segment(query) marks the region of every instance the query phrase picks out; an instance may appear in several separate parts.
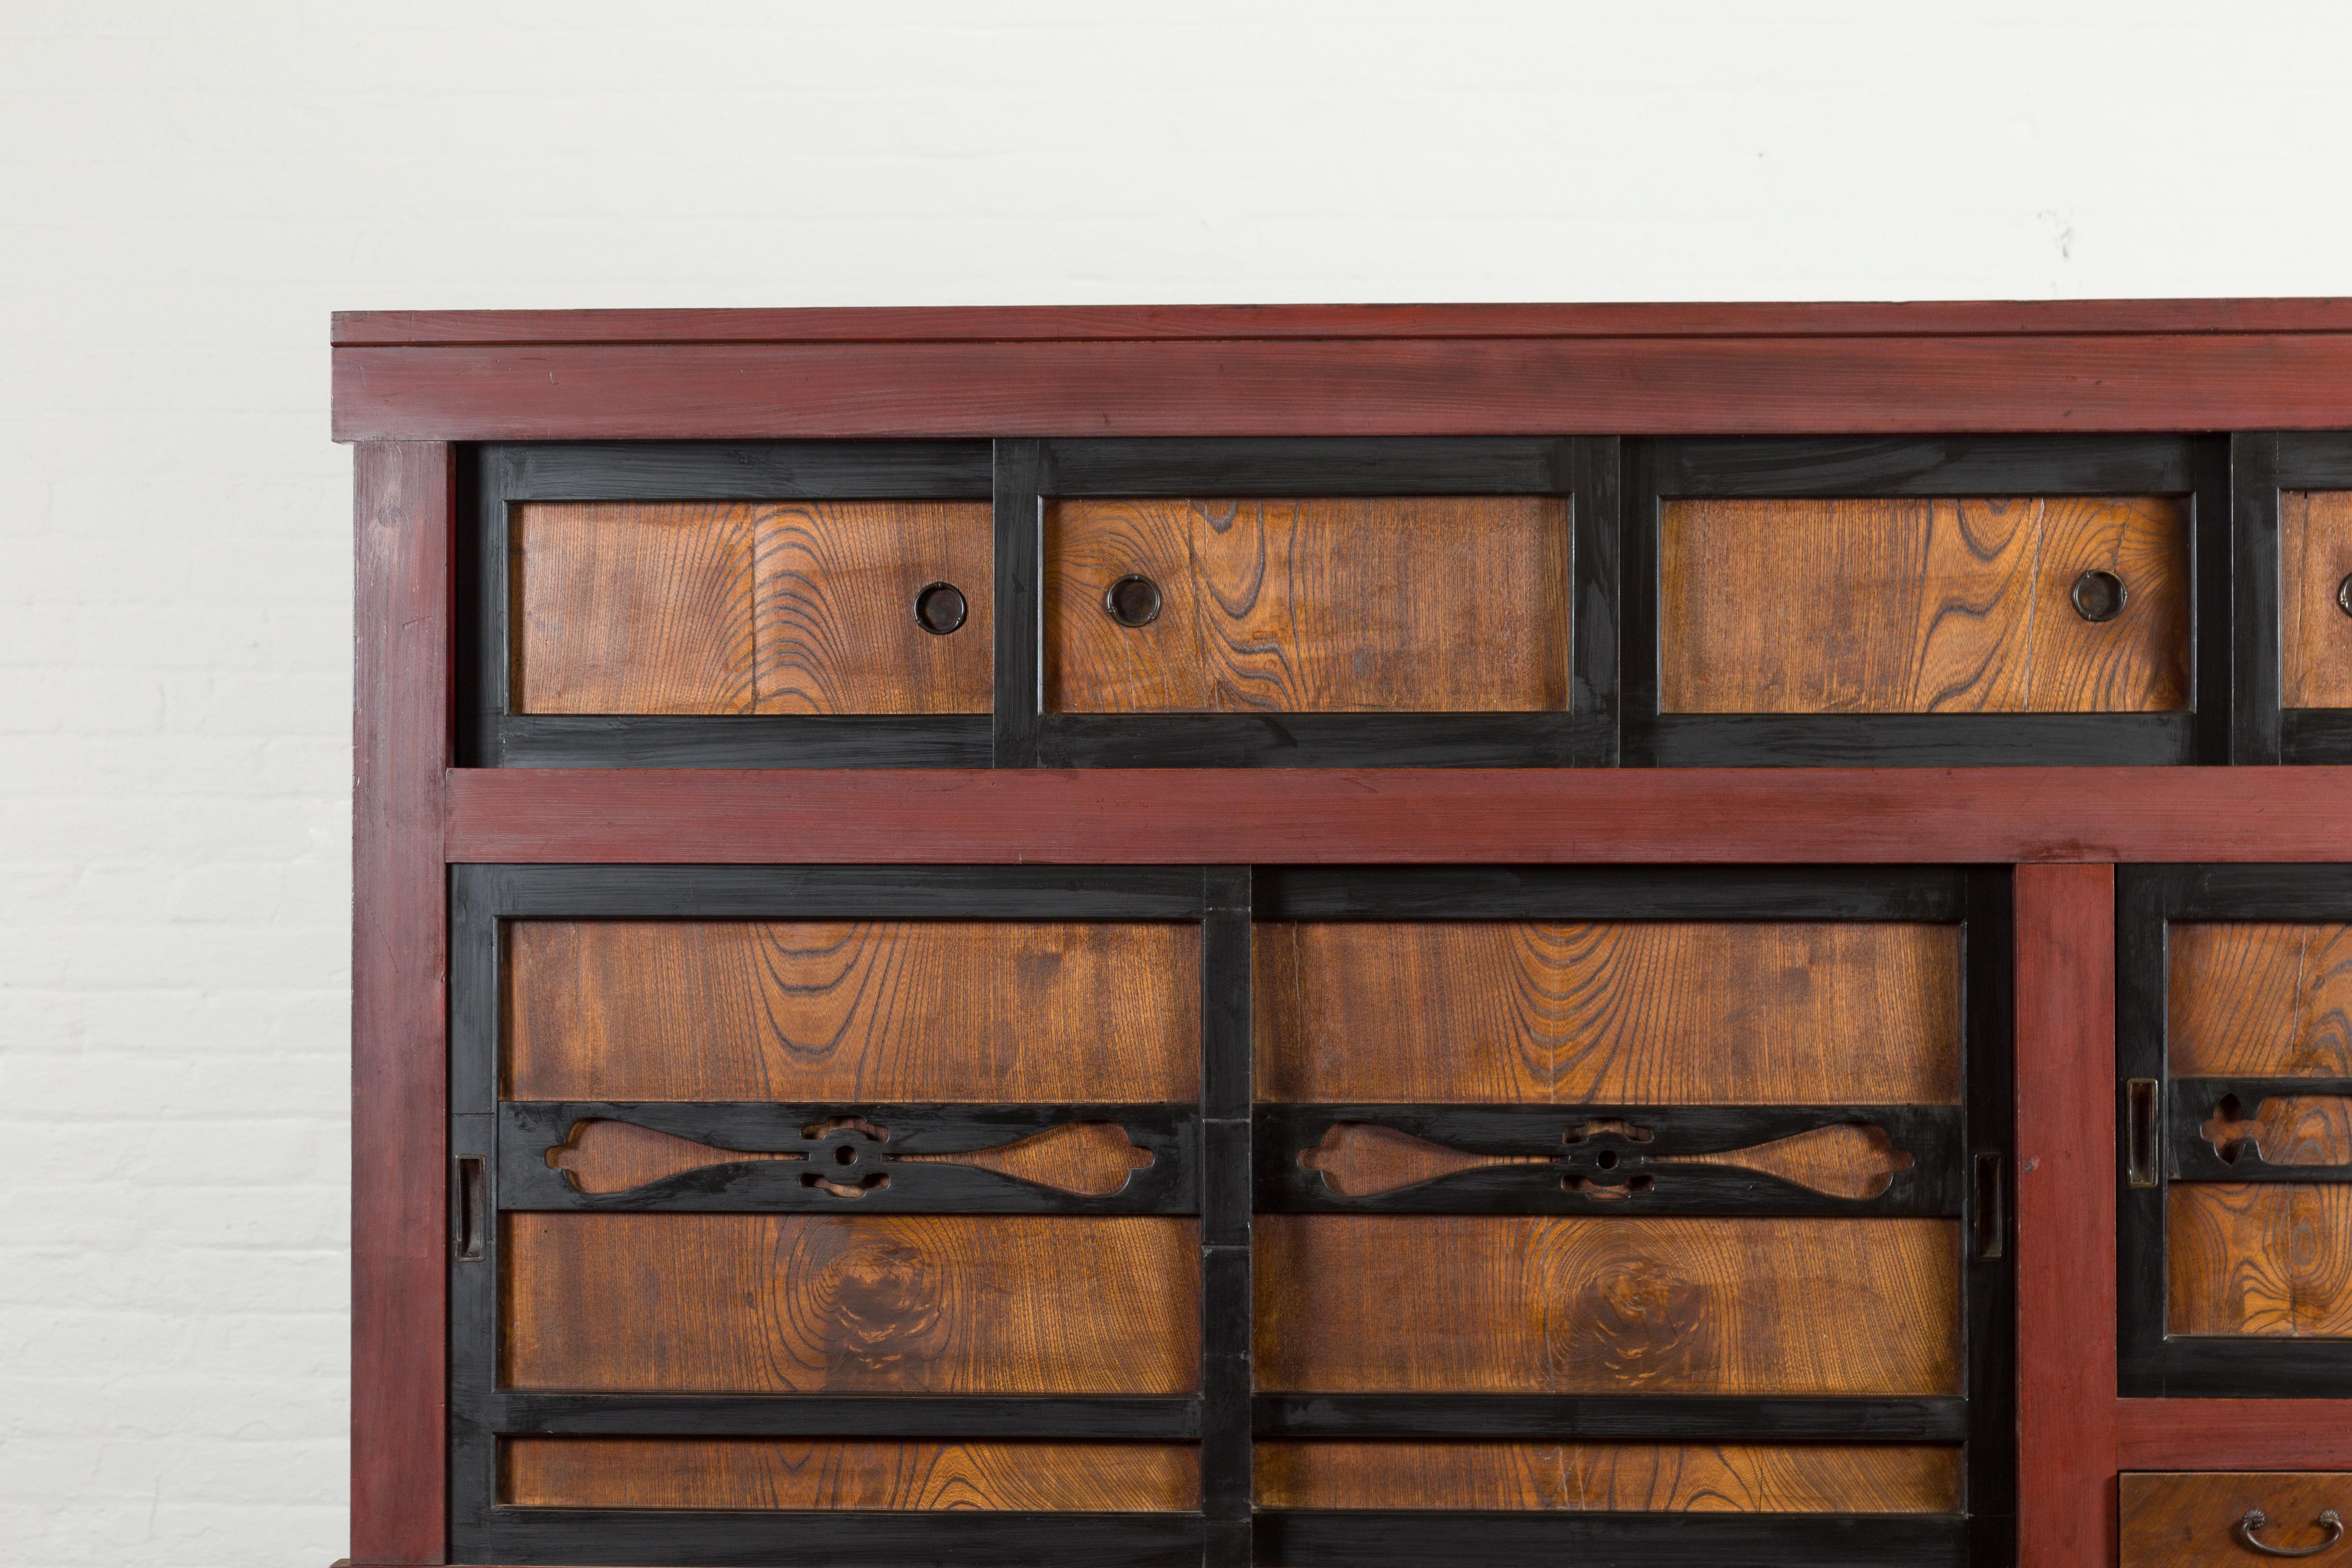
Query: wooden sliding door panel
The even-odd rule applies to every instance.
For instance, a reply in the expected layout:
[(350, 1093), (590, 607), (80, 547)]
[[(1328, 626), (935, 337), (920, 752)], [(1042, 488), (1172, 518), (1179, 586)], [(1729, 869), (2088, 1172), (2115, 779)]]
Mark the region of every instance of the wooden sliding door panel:
[[(991, 701), (992, 552), (989, 507), (982, 501), (847, 500), (823, 502), (528, 502), (514, 507), (511, 523), (511, 710), (521, 714), (896, 714), (987, 712)], [(919, 614), (918, 599), (935, 583), (954, 590)]]
[(501, 1442), (502, 1501), (509, 1506), (583, 1509), (1177, 1511), (1197, 1509), (1201, 1484), (1197, 1448), (1188, 1444), (1013, 1441), (853, 1441), (754, 1438), (511, 1437)]
[(2352, 1337), (2352, 1187), (2335, 1184), (2262, 1183), (2258, 1184), (2175, 1184), (2167, 1194), (2168, 1329), (2174, 1334), (2332, 1338)]
[(2280, 706), (2291, 709), (2352, 709), (2352, 604), (2347, 604), (2347, 584), (2352, 584), (2352, 491), (2288, 491), (2280, 493), (2279, 581)]
[(1174, 1218), (524, 1213), (505, 1215), (500, 1249), (502, 1384), (518, 1389), (772, 1394), (1178, 1394), (1199, 1386), (1198, 1223)]
[(1264, 922), (1255, 932), (1256, 1076), (1260, 1099), (1290, 1102), (1827, 1104), (1957, 1103), (1960, 1090), (1960, 932), (1958, 925), (1877, 922), (1634, 922), (1551, 924), (1493, 921)]
[(1574, 1218), (1260, 1215), (1256, 1222), (1256, 1356), (1260, 1388), (1305, 1392), (1873, 1394), (1956, 1394), (1961, 1392), (1958, 1226), (1934, 1219)]
[(2174, 1077), (2352, 1077), (2352, 925), (2311, 923), (2176, 921), (2167, 929), (2168, 1068)]
[(1659, 711), (1670, 713), (2069, 713), (2179, 711), (2190, 705), (2189, 508), (2179, 497), (2026, 496), (1995, 498), (1683, 499), (1666, 500), (1659, 510)]
[(516, 712), (563, 714), (737, 714), (755, 710), (754, 514), (751, 507), (719, 504), (532, 503), (515, 507), (512, 519), (511, 706)]
[[(987, 713), (992, 706), (993, 553), (990, 505), (982, 501), (867, 501), (803, 502), (763, 510), (758, 521), (755, 554), (757, 712), (774, 714)], [(952, 593), (919, 612), (918, 598), (935, 584)]]
[[(1052, 500), (1045, 518), (1045, 709), (1063, 712), (1502, 712), (1564, 710), (1568, 705), (1570, 503), (1562, 497), (1403, 496), (1398, 498)], [(1127, 578), (1147, 579), (1150, 590), (1130, 587), (1118, 615), (1106, 599)]]
[(1708, 1512), (1953, 1513), (1962, 1509), (1962, 1452), (1957, 1447), (1895, 1445), (1711, 1445), (1643, 1442), (1282, 1441), (1259, 1443), (1255, 1453), (1256, 1502), (1262, 1508), (1316, 1509)]
[(1200, 938), (1197, 925), (1129, 922), (852, 921), (772, 922), (614, 921), (514, 921), (508, 931), (505, 1098), (522, 1100), (1175, 1101), (1197, 1095), (1200, 1028)]

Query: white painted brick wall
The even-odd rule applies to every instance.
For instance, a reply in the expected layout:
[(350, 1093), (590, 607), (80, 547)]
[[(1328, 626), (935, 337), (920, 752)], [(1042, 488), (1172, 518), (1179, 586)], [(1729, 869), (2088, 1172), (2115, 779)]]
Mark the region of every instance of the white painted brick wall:
[(2327, 294), (2352, 289), (2344, 7), (2204, 4), (723, 4), (0, 0), (0, 1561), (19, 1564), (322, 1565), (343, 1549), (347, 1103), (348, 456), (327, 443), (327, 311), (335, 307)]

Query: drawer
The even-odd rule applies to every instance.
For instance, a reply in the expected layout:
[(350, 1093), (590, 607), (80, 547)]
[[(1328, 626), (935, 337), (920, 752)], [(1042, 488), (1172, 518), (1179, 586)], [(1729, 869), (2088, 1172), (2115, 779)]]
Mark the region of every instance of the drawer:
[(2279, 640), (2281, 706), (2287, 709), (2352, 709), (2352, 490), (2287, 490), (2279, 495)]
[(1045, 709), (1076, 713), (1537, 712), (1567, 708), (1570, 651), (1569, 501), (1540, 496), (1060, 499), (1047, 504), (1045, 530)]
[(2125, 1473), (2119, 1479), (2121, 1568), (2237, 1568), (2277, 1555), (2313, 1556), (2324, 1563), (2352, 1552), (2352, 1546), (2326, 1551), (2343, 1534), (2345, 1518), (2352, 1515), (2352, 1473), (2292, 1472)]
[(992, 562), (990, 509), (986, 501), (812, 500), (763, 502), (532, 501), (515, 505), (510, 517), (510, 711), (549, 715), (809, 715), (984, 713), (991, 708)]
[(2189, 508), (2182, 497), (2013, 495), (2000, 497), (1673, 500), (1660, 509), (1659, 711), (1669, 713), (1826, 714), (2148, 713), (2187, 710), (2190, 692)]

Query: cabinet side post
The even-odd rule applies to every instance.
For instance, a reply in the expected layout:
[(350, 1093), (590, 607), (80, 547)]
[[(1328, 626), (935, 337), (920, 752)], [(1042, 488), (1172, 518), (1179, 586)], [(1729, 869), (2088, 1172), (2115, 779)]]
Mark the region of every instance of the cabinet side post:
[(442, 800), (450, 721), (454, 452), (446, 443), (364, 443), (355, 449), (356, 595), (353, 827), (351, 1561), (362, 1564), (436, 1564), (446, 1561), (446, 917)]
[(2116, 1468), (2116, 1318), (2114, 1065), (2115, 1005), (2114, 867), (2100, 865), (2020, 865), (2014, 880), (2019, 1476), (2021, 1568), (2093, 1568), (2116, 1562), (2114, 1479)]

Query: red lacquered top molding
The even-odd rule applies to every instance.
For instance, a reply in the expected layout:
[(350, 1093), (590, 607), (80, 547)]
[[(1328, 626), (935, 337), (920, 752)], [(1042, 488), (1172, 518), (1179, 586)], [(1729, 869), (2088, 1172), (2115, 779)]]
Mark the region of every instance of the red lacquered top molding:
[(335, 318), (334, 436), (351, 441), (979, 438), (1018, 437), (1874, 436), (2063, 432), (2199, 432), (2352, 428), (2352, 300), (1869, 304), (1326, 306), (352, 313)]
[(1057, 342), (1202, 340), (1870, 336), (1973, 336), (2352, 332), (2352, 299), (2301, 299), (1860, 302), (990, 307), (347, 311), (333, 314), (331, 342), (337, 348), (467, 345)]

